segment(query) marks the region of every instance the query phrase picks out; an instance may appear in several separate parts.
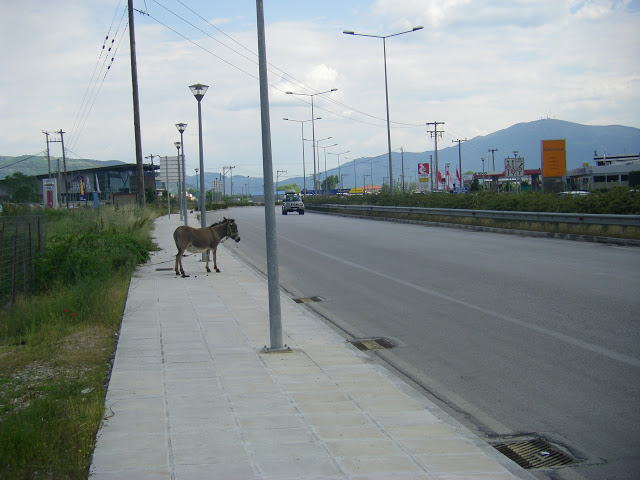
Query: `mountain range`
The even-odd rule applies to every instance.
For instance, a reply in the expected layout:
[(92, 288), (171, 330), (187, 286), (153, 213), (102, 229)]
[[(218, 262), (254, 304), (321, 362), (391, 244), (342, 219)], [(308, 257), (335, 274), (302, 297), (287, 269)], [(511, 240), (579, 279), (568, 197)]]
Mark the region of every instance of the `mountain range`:
[[(586, 163), (593, 163), (594, 154), (607, 155), (640, 154), (640, 128), (615, 125), (605, 126), (590, 126), (554, 119), (542, 119), (536, 121), (520, 123), (484, 136), (478, 136), (461, 143), (462, 172), (483, 172), (483, 158), (485, 171), (504, 171), (504, 158), (514, 156), (514, 150), (525, 160), (525, 169), (538, 169), (541, 164), (541, 140), (566, 139), (567, 169), (577, 168)], [(388, 154), (384, 152), (375, 157), (364, 157), (342, 163), (339, 169), (334, 156), (331, 160), (332, 167), (327, 170), (326, 175), (343, 175), (344, 187), (362, 186), (365, 174), (371, 176), (365, 180), (367, 184), (383, 185), (388, 174)], [(435, 165), (435, 149), (419, 153), (394, 151), (392, 155), (394, 177), (398, 180), (401, 176), (403, 166), (406, 181), (416, 180), (418, 163), (428, 163), (432, 157)], [(30, 175), (47, 173), (46, 157), (35, 157), (25, 160), (18, 157), (0, 157), (0, 179), (17, 171)], [(458, 143), (438, 139), (438, 165), (441, 172), (445, 172), (445, 165), (449, 162), (451, 172), (455, 174), (459, 159)], [(233, 194), (257, 193), (263, 191), (263, 178), (234, 175), (233, 180)], [(105, 166), (124, 162), (67, 159), (67, 169), (88, 168), (95, 166)], [(301, 187), (305, 184), (302, 177), (278, 178), (278, 185), (296, 184)], [(312, 189), (313, 162), (308, 159), (306, 187)], [(205, 184), (209, 185), (220, 178), (220, 173), (205, 172)], [(196, 175), (187, 177), (187, 187), (198, 188)], [(318, 182), (325, 178), (323, 157), (319, 163)], [(231, 193), (231, 179), (225, 177), (225, 193)]]

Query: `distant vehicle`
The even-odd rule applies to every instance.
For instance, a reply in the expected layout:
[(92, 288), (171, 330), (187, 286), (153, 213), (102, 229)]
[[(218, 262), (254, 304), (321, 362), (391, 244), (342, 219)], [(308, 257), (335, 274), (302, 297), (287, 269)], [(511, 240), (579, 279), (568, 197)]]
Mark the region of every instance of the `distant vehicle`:
[(559, 195), (562, 196), (584, 196), (589, 194), (591, 192), (585, 191), (567, 191), (563, 192), (560, 192)]
[(282, 214), (285, 215), (290, 212), (297, 212), (301, 215), (304, 215), (305, 211), (305, 207), (303, 202), (299, 194), (292, 190), (287, 190), (282, 204)]

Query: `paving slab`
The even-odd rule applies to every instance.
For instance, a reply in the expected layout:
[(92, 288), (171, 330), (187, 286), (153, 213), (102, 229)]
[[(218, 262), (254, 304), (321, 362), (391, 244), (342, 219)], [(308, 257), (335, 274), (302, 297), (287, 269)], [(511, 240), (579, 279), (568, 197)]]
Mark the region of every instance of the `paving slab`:
[[(176, 480), (206, 479), (241, 480), (333, 479), (492, 480), (535, 479), (530, 473), (515, 465), (407, 385), (347, 342), (301, 305), (281, 294), (283, 340), (292, 351), (265, 353), (263, 347), (269, 344), (268, 286), (266, 280), (221, 245), (218, 249), (219, 273), (206, 273), (200, 254), (184, 256), (183, 265), (189, 277), (176, 276), (172, 270), (176, 251), (171, 234), (181, 223), (177, 215), (157, 219), (153, 235), (161, 250), (152, 254), (151, 261), (137, 269), (131, 281), (105, 404), (105, 415), (97, 437), (90, 473), (93, 480), (131, 479)], [(210, 223), (222, 219), (222, 214), (208, 212)], [(198, 220), (190, 213), (189, 225), (198, 225)]]

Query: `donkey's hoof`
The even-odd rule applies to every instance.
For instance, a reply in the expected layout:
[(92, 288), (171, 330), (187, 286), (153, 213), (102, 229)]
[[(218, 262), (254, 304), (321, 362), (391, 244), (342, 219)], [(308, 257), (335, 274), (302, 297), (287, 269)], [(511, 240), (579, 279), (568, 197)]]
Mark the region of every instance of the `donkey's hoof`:
[(209, 274), (211, 272), (210, 268), (207, 267), (206, 270)]
[(216, 273), (220, 273), (220, 269), (217, 268), (215, 269)]
[(190, 276), (183, 273), (182, 276), (182, 278), (187, 278)]

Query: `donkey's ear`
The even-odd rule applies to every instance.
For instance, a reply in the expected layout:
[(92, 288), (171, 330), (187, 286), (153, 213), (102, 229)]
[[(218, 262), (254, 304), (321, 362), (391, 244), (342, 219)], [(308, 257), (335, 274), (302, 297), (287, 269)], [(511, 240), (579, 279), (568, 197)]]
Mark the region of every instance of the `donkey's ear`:
[(227, 218), (225, 217), (223, 217), (223, 221), (227, 221)]

